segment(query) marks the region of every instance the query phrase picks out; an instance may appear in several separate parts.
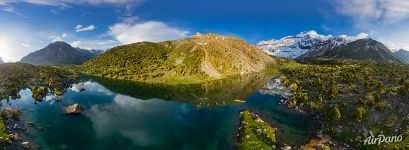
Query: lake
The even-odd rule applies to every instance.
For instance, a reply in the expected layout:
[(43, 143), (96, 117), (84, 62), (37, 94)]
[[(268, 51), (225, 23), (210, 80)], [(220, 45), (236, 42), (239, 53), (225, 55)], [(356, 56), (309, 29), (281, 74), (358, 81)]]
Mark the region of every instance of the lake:
[[(271, 76), (257, 75), (232, 77), (228, 79), (214, 81), (202, 84), (186, 85), (165, 85), (141, 83), (91, 77), (84, 77), (82, 83), (74, 84), (60, 97), (49, 95), (41, 102), (36, 102), (31, 96), (31, 91), (27, 89), (20, 91), (21, 99), (2, 101), (3, 106), (8, 106), (24, 108), (24, 120), (33, 124), (27, 131), (31, 136), (33, 141), (43, 149), (62, 149), (87, 150), (94, 149), (98, 150), (105, 149), (183, 149), (187, 150), (202, 149), (234, 149), (236, 143), (239, 118), (239, 110), (248, 109), (260, 115), (263, 119), (279, 129), (278, 141), (294, 145), (299, 145), (307, 142), (311, 137), (312, 128), (313, 124), (310, 117), (296, 112), (278, 103), (285, 96), (270, 86), (276, 81)], [(80, 115), (68, 115), (63, 113), (64, 108), (75, 103), (82, 105), (86, 110)], [(244, 103), (237, 100), (245, 101)]]

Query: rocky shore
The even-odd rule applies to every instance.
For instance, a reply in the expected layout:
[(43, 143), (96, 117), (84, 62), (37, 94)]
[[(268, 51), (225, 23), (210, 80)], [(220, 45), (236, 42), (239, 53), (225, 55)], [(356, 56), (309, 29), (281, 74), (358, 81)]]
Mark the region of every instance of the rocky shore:
[(4, 130), (1, 131), (1, 142), (3, 149), (39, 149), (39, 146), (34, 144), (31, 139), (29, 133), (26, 131), (30, 128), (40, 128), (32, 122), (27, 122), (23, 114), (28, 110), (19, 108), (11, 107), (3, 107), (1, 113), (1, 123), (3, 127), (4, 125)]

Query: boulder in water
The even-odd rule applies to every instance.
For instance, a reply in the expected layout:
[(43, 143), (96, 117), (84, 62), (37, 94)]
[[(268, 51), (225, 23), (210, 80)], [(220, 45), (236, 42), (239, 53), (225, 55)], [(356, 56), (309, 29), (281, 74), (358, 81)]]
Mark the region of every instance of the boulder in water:
[(5, 107), (7, 108), (4, 108), (2, 115), (3, 118), (7, 119), (11, 119), (18, 120), (20, 116), (21, 112), (21, 110), (17, 108)]
[(29, 142), (22, 142), (21, 144), (24, 149), (30, 149), (30, 147)]
[(287, 145), (286, 146), (279, 148), (282, 150), (291, 150), (291, 147)]
[(70, 114), (77, 115), (83, 112), (84, 110), (84, 108), (80, 105), (76, 103), (70, 106), (66, 107), (65, 112), (65, 113)]

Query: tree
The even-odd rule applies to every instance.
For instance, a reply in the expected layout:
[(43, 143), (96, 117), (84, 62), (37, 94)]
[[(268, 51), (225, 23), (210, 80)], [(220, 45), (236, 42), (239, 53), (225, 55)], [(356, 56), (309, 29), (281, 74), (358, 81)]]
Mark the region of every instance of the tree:
[(298, 88), (298, 87), (297, 83), (292, 83), (290, 86), (291, 90), (293, 93), (297, 92)]
[(336, 85), (332, 86), (331, 90), (331, 94), (337, 95), (338, 94), (338, 90), (336, 86), (334, 86)]
[(323, 102), (323, 98), (322, 94), (319, 94), (318, 96), (318, 100), (319, 102)]
[(357, 107), (359, 108), (355, 108), (357, 109), (353, 112), (352, 117), (355, 119), (360, 121), (365, 117), (366, 113), (366, 109), (362, 107)]
[(341, 113), (338, 108), (339, 107), (335, 106), (331, 108), (330, 107), (328, 114), (331, 120), (339, 120), (341, 117)]
[(289, 102), (289, 107), (295, 107), (297, 103), (297, 98), (296, 100), (295, 96), (291, 98)]
[(379, 81), (377, 87), (380, 91), (384, 90), (384, 86), (382, 81)]
[(327, 90), (325, 84), (323, 83), (321, 83), (320, 88), (322, 91), (326, 91)]
[(288, 85), (289, 83), (289, 79), (285, 76), (281, 76), (281, 79), (284, 85)]
[(353, 92), (357, 94), (359, 94), (358, 90), (356, 85), (351, 86), (352, 90), (351, 88), (352, 92)]
[(331, 148), (330, 147), (325, 145), (325, 146), (322, 147), (322, 150), (331, 150)]
[(381, 101), (381, 98), (379, 94), (377, 93), (373, 93), (374, 100), (377, 102)]
[(409, 87), (408, 87), (404, 85), (403, 85), (399, 88), (398, 92), (399, 90), (399, 95), (403, 97), (403, 96), (407, 96), (407, 93), (409, 89)]

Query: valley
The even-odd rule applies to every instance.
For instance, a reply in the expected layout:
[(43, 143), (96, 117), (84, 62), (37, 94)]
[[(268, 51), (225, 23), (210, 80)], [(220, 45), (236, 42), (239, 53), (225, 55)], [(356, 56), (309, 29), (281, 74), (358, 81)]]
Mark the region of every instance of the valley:
[(409, 0), (175, 0), (0, 0), (0, 149), (9, 150), (409, 150)]
[[(79, 65), (49, 65), (43, 66), (20, 63), (8, 63), (0, 65), (2, 106), (4, 113), (17, 113), (19, 117), (2, 117), (4, 130), (0, 128), (3, 146), (20, 147), (18, 142), (29, 141), (31, 148), (41, 148), (59, 149), (66, 146), (81, 149), (86, 147), (75, 147), (80, 139), (67, 138), (55, 142), (55, 136), (71, 131), (86, 137), (94, 142), (102, 142), (98, 134), (106, 134), (104, 147), (112, 147), (115, 140), (125, 140), (119, 143), (138, 149), (152, 148), (159, 149), (168, 147), (218, 149), (306, 149), (310, 148), (333, 149), (400, 149), (407, 148), (409, 140), (409, 113), (407, 108), (409, 100), (409, 67), (380, 43), (370, 39), (359, 39), (347, 45), (342, 45), (316, 53), (315, 49), (301, 54), (302, 59), (292, 59), (268, 56), (243, 40), (233, 37), (214, 34), (197, 34), (191, 38), (156, 43), (142, 42), (113, 48)], [(363, 141), (372, 136), (401, 134), (403, 140), (387, 145), (365, 145)], [(68, 116), (60, 110), (75, 103), (81, 105), (85, 112), (77, 116)], [(136, 130), (135, 135), (143, 134), (149, 140), (145, 142), (138, 137), (122, 134), (122, 131)], [(163, 140), (177, 131), (185, 133), (176, 138), (186, 142), (181, 143), (176, 140)], [(117, 126), (101, 120), (101, 115), (114, 122), (119, 122), (136, 126)], [(169, 126), (159, 126), (161, 133), (157, 133), (155, 125), (164, 123), (160, 121), (171, 121)], [(208, 137), (206, 140), (195, 139), (190, 132)], [(182, 118), (195, 126), (191, 128), (176, 118)], [(63, 125), (67, 123), (80, 126), (81, 130)], [(139, 121), (128, 122), (136, 117), (146, 125), (139, 125)], [(110, 133), (104, 133), (100, 128), (110, 128)], [(86, 146), (92, 149), (101, 145), (90, 144)], [(11, 126), (23, 126), (24, 132)], [(156, 113), (168, 113), (163, 117)], [(16, 138), (15, 133), (25, 138)], [(346, 53), (352, 49), (355, 54)], [(184, 128), (178, 130), (179, 125)]]

